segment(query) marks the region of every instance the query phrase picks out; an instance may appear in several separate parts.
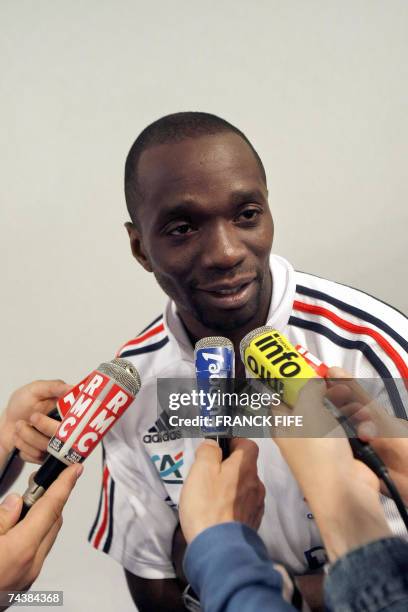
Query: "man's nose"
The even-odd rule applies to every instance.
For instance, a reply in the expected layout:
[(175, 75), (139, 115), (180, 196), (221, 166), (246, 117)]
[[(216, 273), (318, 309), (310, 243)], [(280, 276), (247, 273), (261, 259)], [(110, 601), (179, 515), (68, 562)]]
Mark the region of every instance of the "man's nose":
[(239, 236), (239, 230), (227, 222), (220, 221), (211, 227), (205, 237), (203, 246), (202, 261), (203, 266), (208, 268), (229, 269), (236, 267), (245, 259), (246, 253), (246, 248)]

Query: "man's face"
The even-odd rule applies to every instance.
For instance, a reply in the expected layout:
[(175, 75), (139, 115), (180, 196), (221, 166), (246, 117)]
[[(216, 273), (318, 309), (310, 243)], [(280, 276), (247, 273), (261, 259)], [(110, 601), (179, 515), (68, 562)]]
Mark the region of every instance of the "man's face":
[(273, 223), (267, 200), (267, 189), (261, 170), (251, 149), (237, 134), (227, 132), (209, 136), (187, 139), (179, 143), (156, 146), (146, 150), (140, 158), (138, 170), (139, 183), (143, 197), (137, 212), (139, 227), (129, 229), (133, 253), (146, 269), (153, 272), (159, 284), (169, 297), (175, 301), (179, 313), (188, 328), (197, 322), (209, 330), (220, 332), (240, 328), (255, 319), (262, 305), (269, 304), (271, 285), (269, 269), (269, 258), (273, 237)]

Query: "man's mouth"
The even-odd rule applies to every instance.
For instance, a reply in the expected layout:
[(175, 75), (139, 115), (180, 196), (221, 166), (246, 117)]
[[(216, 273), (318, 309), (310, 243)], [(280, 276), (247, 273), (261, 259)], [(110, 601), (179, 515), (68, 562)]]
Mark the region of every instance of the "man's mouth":
[(255, 288), (255, 278), (253, 277), (237, 279), (235, 281), (227, 283), (221, 283), (205, 286), (196, 287), (198, 291), (203, 294), (204, 301), (219, 308), (232, 309), (240, 308), (245, 305)]
[(241, 285), (233, 289), (222, 289), (209, 291), (212, 293), (214, 293), (222, 295), (230, 295), (238, 293), (241, 289), (247, 285), (248, 283)]

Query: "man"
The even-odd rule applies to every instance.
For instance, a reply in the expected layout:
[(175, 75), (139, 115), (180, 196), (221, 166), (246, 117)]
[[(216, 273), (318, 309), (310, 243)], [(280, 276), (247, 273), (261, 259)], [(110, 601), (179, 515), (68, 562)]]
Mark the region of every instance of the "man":
[[(196, 339), (217, 334), (231, 338), (238, 356), (240, 339), (249, 331), (267, 323), (287, 335), (293, 344), (301, 344), (328, 365), (341, 365), (355, 377), (407, 377), (407, 323), (403, 315), (375, 299), (356, 290), (309, 274), (295, 272), (287, 260), (271, 255), (274, 227), (268, 200), (266, 175), (260, 158), (245, 136), (236, 128), (220, 118), (204, 113), (180, 113), (161, 118), (143, 131), (130, 150), (126, 163), (125, 180), (126, 201), (132, 222), (126, 224), (133, 255), (147, 272), (151, 272), (170, 299), (164, 314), (119, 350), (118, 355), (133, 361), (141, 374), (142, 388), (133, 406), (105, 439), (106, 459), (103, 471), (103, 485), (98, 512), (89, 539), (95, 547), (111, 555), (124, 566), (131, 593), (140, 610), (183, 610), (171, 555), (172, 537), (178, 523), (177, 506), (182, 485), (190, 469), (199, 440), (182, 439), (168, 427), (165, 416), (157, 413), (155, 381), (160, 377), (194, 377), (193, 349)], [(271, 557), (296, 574), (315, 571), (325, 563), (324, 549), (312, 514), (276, 445), (269, 440), (258, 440), (259, 451), (258, 470), (266, 489), (265, 512), (259, 532)], [(387, 390), (396, 416), (406, 416), (400, 392), (393, 380), (387, 381)], [(385, 504), (390, 520), (397, 525), (394, 505), (388, 499)], [(236, 374), (242, 377), (245, 368), (237, 357)], [(380, 379), (373, 389), (379, 394), (383, 386)]]

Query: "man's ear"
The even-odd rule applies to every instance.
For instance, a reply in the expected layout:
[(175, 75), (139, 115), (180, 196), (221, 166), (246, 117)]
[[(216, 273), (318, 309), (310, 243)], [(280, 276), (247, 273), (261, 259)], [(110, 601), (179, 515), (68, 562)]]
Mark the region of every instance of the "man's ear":
[(150, 262), (146, 253), (144, 249), (142, 237), (140, 232), (133, 223), (129, 222), (125, 222), (125, 226), (129, 236), (132, 254), (143, 267), (146, 271), (151, 272), (153, 271)]

